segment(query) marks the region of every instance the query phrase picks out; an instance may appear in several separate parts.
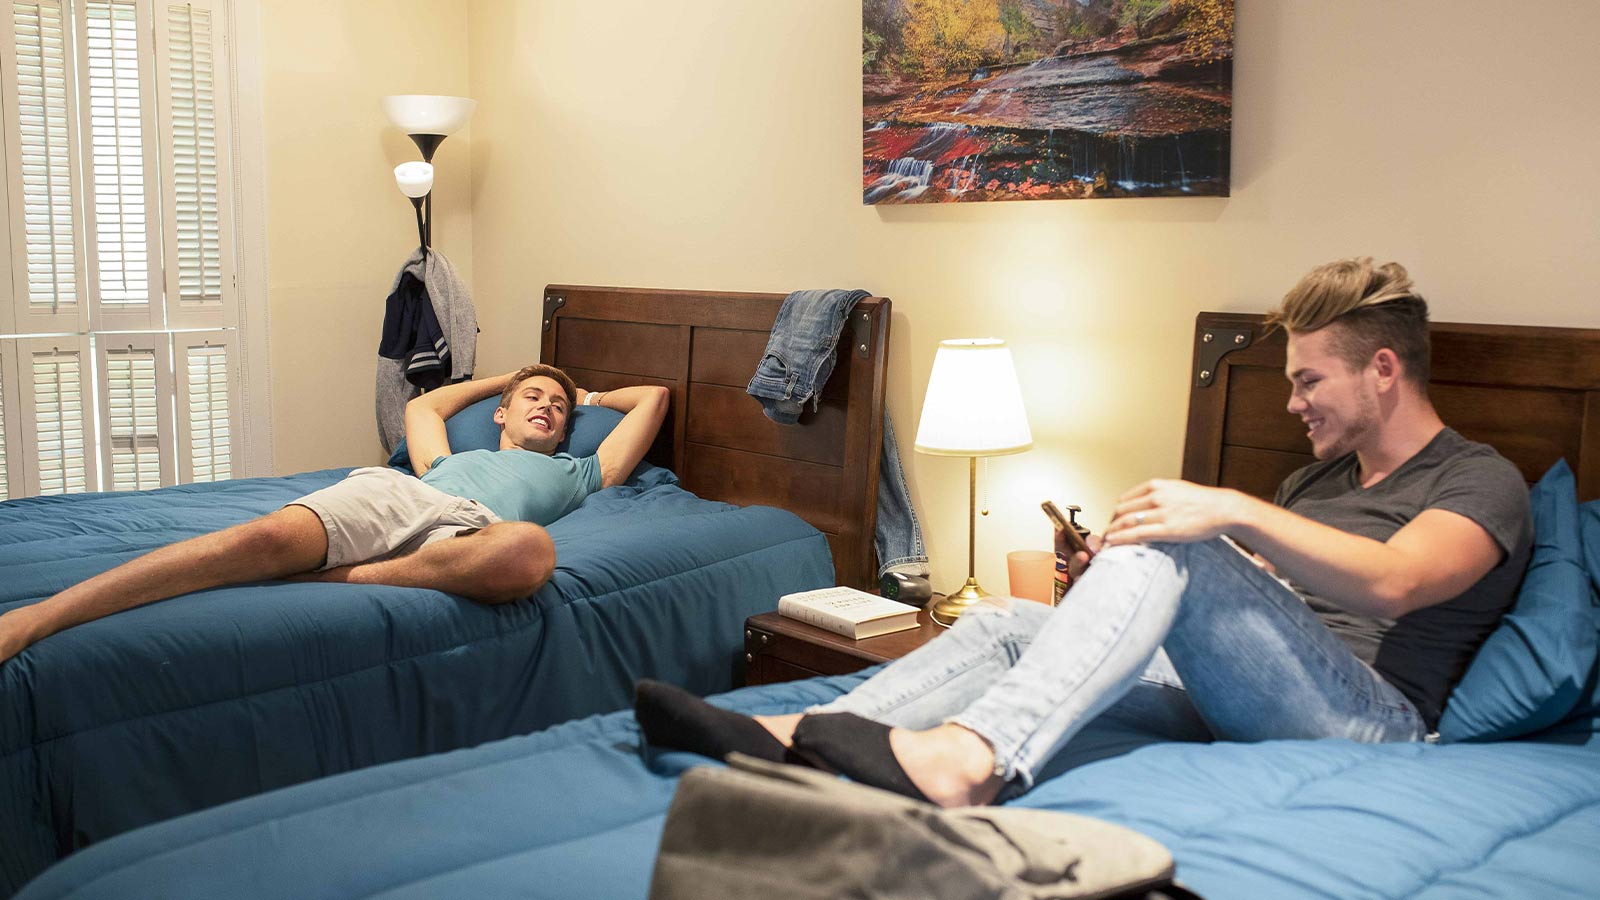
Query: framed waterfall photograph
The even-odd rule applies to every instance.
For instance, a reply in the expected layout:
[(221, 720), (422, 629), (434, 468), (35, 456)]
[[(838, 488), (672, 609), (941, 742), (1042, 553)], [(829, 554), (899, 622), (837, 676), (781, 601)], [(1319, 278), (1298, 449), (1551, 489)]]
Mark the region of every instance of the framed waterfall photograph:
[(1229, 192), (1234, 0), (863, 0), (863, 203), (878, 204), (1174, 196), (1227, 196)]

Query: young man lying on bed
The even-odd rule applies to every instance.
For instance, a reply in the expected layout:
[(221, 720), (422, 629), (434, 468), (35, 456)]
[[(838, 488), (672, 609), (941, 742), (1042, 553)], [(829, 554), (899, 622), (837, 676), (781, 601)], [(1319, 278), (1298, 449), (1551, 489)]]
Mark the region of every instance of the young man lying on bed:
[[(228, 584), (286, 578), (433, 588), (490, 604), (513, 601), (531, 595), (551, 577), (556, 552), (544, 527), (578, 506), (589, 493), (624, 482), (654, 441), (668, 406), (668, 390), (658, 386), (636, 386), (600, 393), (584, 392), (561, 369), (535, 364), (511, 374), (442, 387), (413, 399), (406, 408), (406, 437), (415, 477), (390, 468), (359, 468), (341, 481), (254, 521), (155, 550), (37, 603), (0, 615), (0, 662), (62, 629), (149, 602)], [(493, 420), (502, 426), (500, 449), (451, 454), (444, 420), (496, 392), (502, 396)], [(599, 404), (626, 414), (591, 457), (577, 459), (556, 451), (574, 404)]]
[[(1291, 290), (1268, 320), (1287, 329), (1288, 410), (1305, 422), (1316, 462), (1289, 476), (1271, 505), (1238, 492), (1171, 480), (1148, 481), (1121, 496), (1093, 564), (1080, 552), (1069, 563), (1082, 576), (1059, 607), (1008, 601), (973, 608), (947, 633), (884, 669), (847, 695), (806, 713), (751, 719), (720, 710), (668, 685), (641, 681), (635, 709), (648, 742), (719, 757), (730, 751), (831, 768), (864, 782), (947, 806), (991, 803), (1028, 789), (1048, 759), (1086, 722), (1105, 711), (1174, 740), (1258, 740), (1335, 737), (1369, 742), (1422, 740), (1434, 729), (1449, 693), (1514, 596), (1531, 550), (1528, 491), (1517, 469), (1486, 445), (1470, 442), (1443, 424), (1428, 397), (1429, 350), (1426, 307), (1401, 265), (1349, 260), (1318, 267)], [(1221, 536), (1235, 537), (1260, 555), (1248, 557)]]

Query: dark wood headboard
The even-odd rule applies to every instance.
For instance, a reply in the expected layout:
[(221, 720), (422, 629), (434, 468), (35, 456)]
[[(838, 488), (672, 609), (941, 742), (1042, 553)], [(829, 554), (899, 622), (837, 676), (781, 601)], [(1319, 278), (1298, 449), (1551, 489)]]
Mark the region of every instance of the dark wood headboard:
[(606, 390), (632, 384), (661, 384), (672, 390), (671, 410), (648, 460), (676, 471), (683, 487), (701, 497), (742, 505), (768, 505), (790, 510), (825, 534), (832, 552), (837, 583), (875, 590), (877, 579), (873, 542), (886, 376), (890, 301), (883, 298), (866, 298), (856, 306), (840, 337), (838, 362), (815, 411), (807, 410), (795, 426), (779, 426), (766, 418), (758, 401), (744, 391), (759, 362), (785, 294), (717, 292), (553, 285), (544, 290), (541, 360), (564, 369), (585, 389)]
[[(1430, 393), (1443, 420), (1468, 438), (1490, 444), (1517, 465), (1530, 484), (1561, 457), (1576, 471), (1579, 501), (1600, 498), (1600, 329), (1435, 323), (1431, 326), (1432, 362)], [(1230, 486), (1270, 500), (1279, 482), (1294, 469), (1313, 461), (1300, 419), (1287, 412), (1288, 383), (1284, 375), (1286, 338), (1281, 329), (1265, 337), (1262, 315), (1205, 312), (1197, 317), (1183, 477), (1197, 483)]]

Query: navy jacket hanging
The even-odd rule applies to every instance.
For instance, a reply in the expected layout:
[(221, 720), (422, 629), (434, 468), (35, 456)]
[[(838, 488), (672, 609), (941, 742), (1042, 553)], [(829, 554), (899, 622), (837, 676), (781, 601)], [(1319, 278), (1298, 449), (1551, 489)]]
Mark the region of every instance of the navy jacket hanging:
[(425, 390), (431, 390), (450, 381), (450, 351), (424, 283), (409, 271), (400, 274), (395, 290), (387, 298), (379, 355), (385, 358), (404, 361), (404, 376), (407, 382)]

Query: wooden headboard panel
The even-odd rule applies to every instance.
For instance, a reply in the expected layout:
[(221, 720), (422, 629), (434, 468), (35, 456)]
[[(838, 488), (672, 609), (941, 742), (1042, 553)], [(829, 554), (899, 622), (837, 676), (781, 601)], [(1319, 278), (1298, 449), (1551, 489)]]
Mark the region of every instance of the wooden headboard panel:
[(744, 391), (759, 362), (785, 294), (716, 292), (554, 285), (545, 288), (541, 360), (564, 369), (584, 389), (606, 390), (633, 384), (661, 384), (672, 390), (671, 409), (648, 459), (676, 471), (683, 487), (701, 497), (742, 505), (766, 505), (789, 509), (825, 534), (832, 550), (837, 583), (875, 590), (877, 580), (873, 541), (884, 403), (890, 302), (883, 298), (867, 298), (857, 305), (840, 338), (838, 363), (823, 392), (819, 410), (807, 410), (795, 426), (779, 426), (766, 418), (758, 401)]
[[(1468, 438), (1490, 444), (1517, 465), (1531, 484), (1559, 459), (1565, 458), (1575, 471), (1580, 502), (1600, 497), (1600, 329), (1434, 323), (1431, 327), (1432, 352), (1431, 396), (1443, 420)], [(1270, 500), (1284, 476), (1313, 460), (1300, 420), (1287, 412), (1288, 384), (1284, 375), (1286, 335), (1280, 330), (1264, 337), (1263, 316), (1206, 312), (1197, 317), (1183, 477), (1199, 483), (1233, 487)]]

